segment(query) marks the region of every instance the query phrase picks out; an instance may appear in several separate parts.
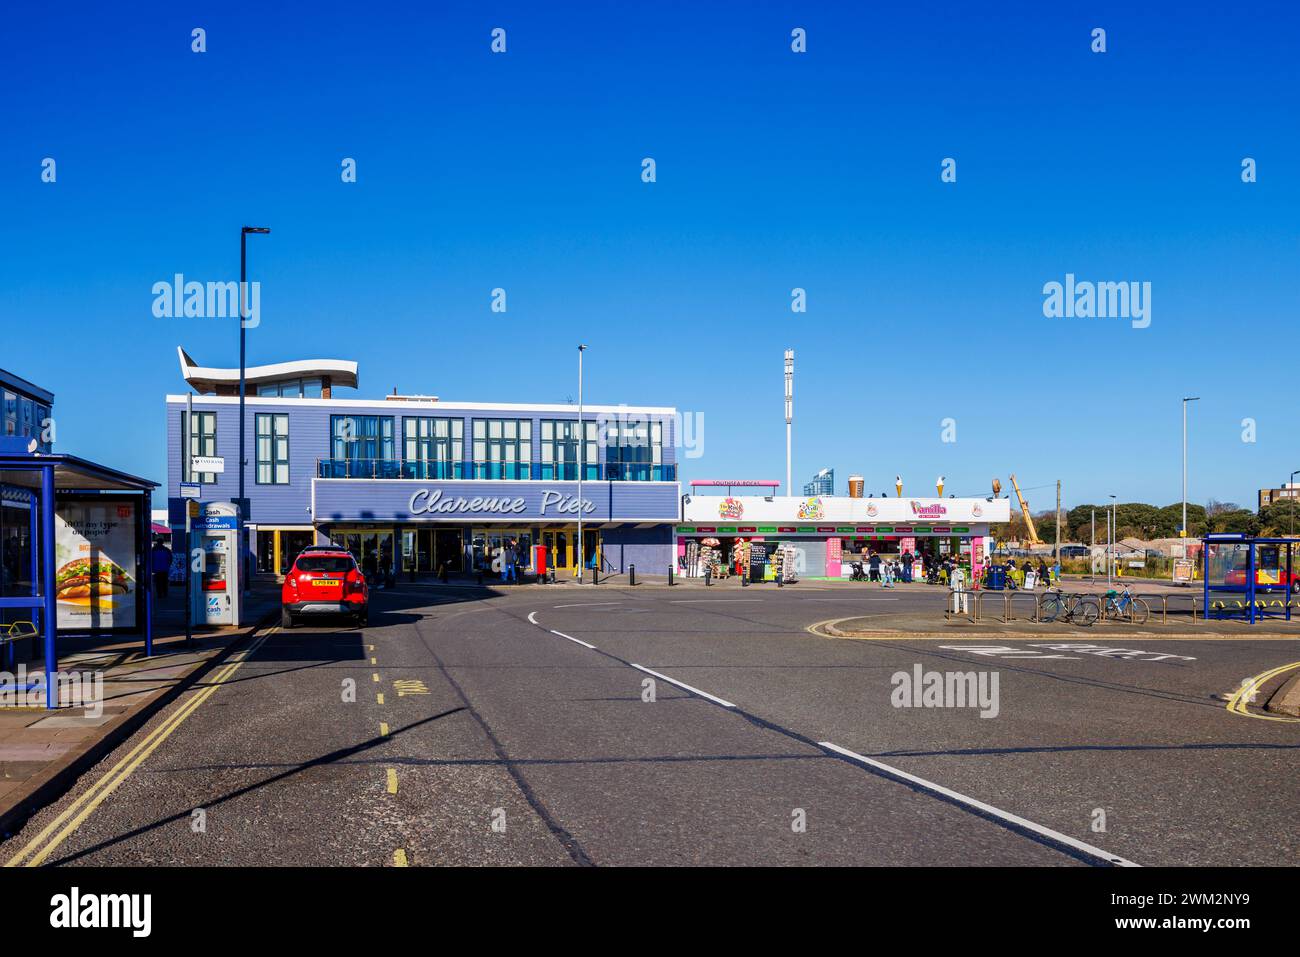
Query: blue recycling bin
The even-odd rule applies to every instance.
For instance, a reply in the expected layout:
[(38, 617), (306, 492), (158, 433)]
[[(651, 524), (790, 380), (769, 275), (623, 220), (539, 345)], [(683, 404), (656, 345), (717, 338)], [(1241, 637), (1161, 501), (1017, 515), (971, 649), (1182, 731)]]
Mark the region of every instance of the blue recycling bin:
[(988, 589), (993, 590), (1004, 590), (1006, 586), (1006, 576), (1007, 572), (1005, 566), (1001, 565), (991, 565), (988, 570)]

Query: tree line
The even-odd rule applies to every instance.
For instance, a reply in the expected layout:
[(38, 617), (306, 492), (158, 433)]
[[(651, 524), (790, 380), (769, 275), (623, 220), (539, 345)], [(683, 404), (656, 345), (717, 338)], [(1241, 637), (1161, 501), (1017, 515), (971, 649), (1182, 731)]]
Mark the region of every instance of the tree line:
[[(1188, 538), (1196, 539), (1207, 533), (1240, 533), (1269, 536), (1287, 536), (1300, 529), (1300, 502), (1289, 500), (1274, 502), (1257, 512), (1234, 503), (1212, 500), (1206, 505), (1187, 503)], [(1146, 540), (1177, 537), (1182, 523), (1182, 502), (1161, 507), (1144, 503), (1120, 503), (1115, 506), (1117, 540), (1131, 537)], [(1106, 538), (1107, 504), (1083, 504), (1062, 513), (1061, 542), (1092, 543), (1092, 520), (1095, 512), (1097, 541), (1104, 542)], [(1032, 515), (1040, 538), (1046, 543), (1054, 543), (1056, 535), (1056, 514), (1054, 509)], [(1011, 522), (994, 527), (994, 534), (1000, 538), (1025, 539), (1027, 532), (1023, 516), (1014, 510)]]

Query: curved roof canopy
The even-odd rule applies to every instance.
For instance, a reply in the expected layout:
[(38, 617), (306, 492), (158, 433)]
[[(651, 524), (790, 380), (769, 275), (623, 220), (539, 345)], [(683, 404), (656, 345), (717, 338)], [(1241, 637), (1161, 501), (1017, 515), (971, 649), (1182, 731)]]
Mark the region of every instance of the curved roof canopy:
[[(332, 359), (309, 359), (246, 367), (245, 378), (248, 384), (253, 385), (304, 378), (328, 377), (333, 385), (356, 388), (358, 380), (358, 365), (355, 361)], [(216, 393), (220, 384), (238, 386), (240, 369), (198, 366), (182, 347), (178, 345), (178, 353), (182, 374), (188, 384), (200, 394)]]

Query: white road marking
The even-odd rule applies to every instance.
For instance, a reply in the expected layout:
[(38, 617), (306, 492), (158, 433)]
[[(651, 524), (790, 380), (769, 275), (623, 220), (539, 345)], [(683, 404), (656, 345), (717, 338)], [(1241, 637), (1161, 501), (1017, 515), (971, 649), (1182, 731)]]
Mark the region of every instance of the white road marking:
[(554, 609), (576, 607), (591, 607), (622, 604), (616, 601), (614, 602), (578, 603), (564, 604), (552, 606)]
[(731, 708), (737, 707), (732, 703), (682, 682), (634, 663), (632, 667), (647, 673), (714, 702), (724, 707)]
[(556, 630), (551, 630), (551, 633), (558, 636), (566, 639), (585, 647), (589, 649), (595, 650), (595, 646), (587, 643)]
[(894, 597), (841, 597), (839, 598), (811, 598), (802, 600), (809, 601), (833, 602), (848, 601), (897, 601), (901, 599)]
[(829, 742), (823, 741), (820, 746), (908, 781), (923, 789), (946, 797), (1076, 849), (1088, 855), (1117, 866), (1136, 867), (1140, 865), (1109, 852), (990, 805)]
[(535, 616), (538, 612), (534, 611), (527, 616), (527, 620), (531, 623), (540, 627), (540, 623), (536, 621)]
[(720, 603), (725, 602), (760, 602), (764, 599), (752, 598), (754, 599), (741, 599), (694, 599), (670, 600), (670, 603), (693, 603), (704, 602), (702, 603), (716, 602)]

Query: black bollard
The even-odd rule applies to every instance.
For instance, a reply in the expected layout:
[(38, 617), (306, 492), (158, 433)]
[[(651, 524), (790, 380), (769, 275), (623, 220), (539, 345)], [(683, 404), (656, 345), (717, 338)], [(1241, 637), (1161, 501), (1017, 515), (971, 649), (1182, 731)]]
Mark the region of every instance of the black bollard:
[(712, 565), (707, 565), (705, 569), (705, 586), (711, 586), (712, 572)]
[(636, 582), (636, 567), (634, 563), (629, 566), (629, 586), (635, 586)]
[(674, 566), (670, 564), (667, 571), (667, 583), (670, 587), (674, 585)]
[(748, 587), (749, 583), (749, 576), (743, 570), (740, 575), (742, 587)]

